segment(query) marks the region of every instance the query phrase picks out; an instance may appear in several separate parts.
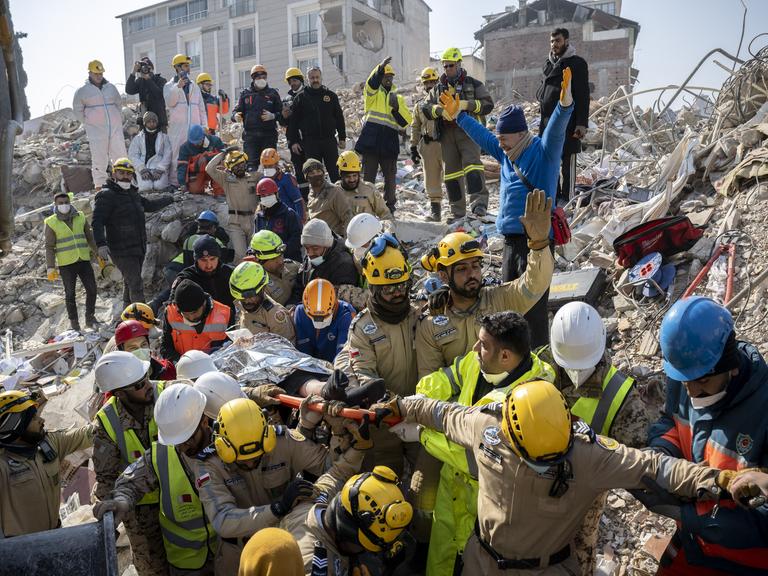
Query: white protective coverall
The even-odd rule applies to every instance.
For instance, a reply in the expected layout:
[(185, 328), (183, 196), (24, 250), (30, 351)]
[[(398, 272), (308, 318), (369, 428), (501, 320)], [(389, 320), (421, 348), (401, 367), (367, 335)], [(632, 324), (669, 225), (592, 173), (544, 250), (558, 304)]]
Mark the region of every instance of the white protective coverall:
[[(169, 173), (172, 155), (172, 146), (168, 135), (159, 130), (156, 132), (155, 154), (146, 162), (146, 134), (143, 129), (134, 137), (129, 146), (128, 155), (135, 168), (139, 191), (163, 191), (169, 186)], [(142, 178), (141, 173), (145, 168), (151, 170), (162, 170), (163, 172), (159, 179), (154, 181)]]
[(86, 80), (85, 84), (76, 91), (73, 100), (73, 110), (78, 120), (84, 124), (91, 152), (92, 162), (92, 177), (95, 188), (99, 189), (107, 181), (107, 168), (110, 162), (122, 157), (127, 156), (123, 134), (122, 103), (121, 97), (116, 87), (104, 79), (101, 87), (94, 85), (90, 80)]
[(189, 128), (195, 124), (207, 126), (207, 115), (206, 106), (199, 86), (190, 77), (189, 91), (187, 95), (178, 85), (179, 76), (174, 76), (164, 87), (163, 94), (168, 113), (168, 133), (172, 146), (172, 158), (170, 170), (170, 183), (178, 187), (177, 168), (177, 163), (180, 147), (187, 141)]

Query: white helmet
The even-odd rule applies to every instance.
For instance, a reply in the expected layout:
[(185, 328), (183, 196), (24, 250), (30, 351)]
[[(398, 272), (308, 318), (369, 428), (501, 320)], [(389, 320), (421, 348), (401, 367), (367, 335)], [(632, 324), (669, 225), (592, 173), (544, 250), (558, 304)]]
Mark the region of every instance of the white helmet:
[(176, 374), (178, 379), (186, 379), (194, 381), (205, 373), (217, 371), (215, 364), (208, 354), (199, 350), (190, 350), (182, 355), (176, 365)]
[(156, 402), (154, 408), (154, 419), (158, 428), (158, 439), (160, 443), (171, 446), (182, 444), (192, 436), (198, 427), (206, 404), (206, 399), (203, 394), (191, 386), (191, 381), (176, 381), (163, 389)]
[(559, 366), (568, 369), (584, 370), (596, 366), (604, 354), (606, 342), (606, 331), (602, 320), (596, 309), (583, 302), (571, 302), (560, 308), (555, 315), (552, 324), (550, 336), (551, 348), (554, 359)]
[(349, 222), (347, 228), (347, 238), (345, 244), (349, 249), (361, 248), (376, 236), (382, 233), (383, 227), (379, 219), (374, 215), (367, 213), (361, 213), (354, 216)]
[(130, 386), (142, 380), (147, 374), (150, 368), (150, 362), (141, 360), (131, 353), (123, 351), (113, 351), (101, 356), (95, 367), (95, 380), (97, 385), (102, 392), (109, 392)]
[(196, 380), (194, 384), (195, 389), (201, 392), (206, 397), (206, 404), (203, 412), (210, 418), (217, 418), (220, 409), (225, 403), (238, 398), (245, 398), (246, 396), (239, 384), (235, 379), (227, 374), (219, 372), (208, 372)]

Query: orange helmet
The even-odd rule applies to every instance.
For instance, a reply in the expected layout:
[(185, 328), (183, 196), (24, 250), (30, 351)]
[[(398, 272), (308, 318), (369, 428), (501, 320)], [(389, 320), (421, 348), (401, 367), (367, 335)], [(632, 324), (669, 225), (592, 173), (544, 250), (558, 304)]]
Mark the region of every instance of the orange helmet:
[(260, 161), (261, 165), (265, 167), (270, 167), (275, 166), (279, 163), (280, 158), (275, 148), (265, 148), (261, 153), (260, 157)]
[(334, 286), (330, 281), (318, 278), (311, 281), (306, 287), (303, 293), (303, 304), (305, 314), (311, 319), (313, 324), (316, 329), (322, 329), (327, 327), (332, 323), (334, 315), (338, 307), (338, 301), (336, 295)]
[(251, 69), (250, 74), (252, 78), (256, 73), (260, 73), (267, 74), (267, 72), (264, 66), (260, 64), (255, 64)]

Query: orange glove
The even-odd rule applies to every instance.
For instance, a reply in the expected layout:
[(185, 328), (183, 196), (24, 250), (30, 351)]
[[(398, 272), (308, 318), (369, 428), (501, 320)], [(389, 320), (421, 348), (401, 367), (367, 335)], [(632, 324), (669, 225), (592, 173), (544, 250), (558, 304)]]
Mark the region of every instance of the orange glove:
[(445, 92), (440, 95), (440, 102), (443, 107), (443, 112), (442, 117), (447, 120), (451, 121), (455, 119), (460, 112), (460, 99), (457, 94), (452, 96)]
[(568, 107), (572, 105), (573, 101), (571, 90), (571, 85), (572, 73), (569, 67), (563, 70), (563, 79), (561, 83), (560, 104), (564, 107)]

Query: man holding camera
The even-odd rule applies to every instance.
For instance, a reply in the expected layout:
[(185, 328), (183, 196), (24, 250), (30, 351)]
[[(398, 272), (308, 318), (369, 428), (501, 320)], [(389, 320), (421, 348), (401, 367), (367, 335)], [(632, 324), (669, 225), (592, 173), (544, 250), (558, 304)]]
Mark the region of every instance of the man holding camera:
[(167, 81), (159, 74), (155, 74), (152, 61), (147, 56), (135, 62), (132, 72), (128, 77), (125, 86), (125, 94), (134, 95), (138, 94), (142, 108), (138, 123), (143, 126), (142, 119), (144, 112), (152, 112), (158, 117), (157, 129), (165, 132), (167, 125), (167, 119), (163, 89)]

